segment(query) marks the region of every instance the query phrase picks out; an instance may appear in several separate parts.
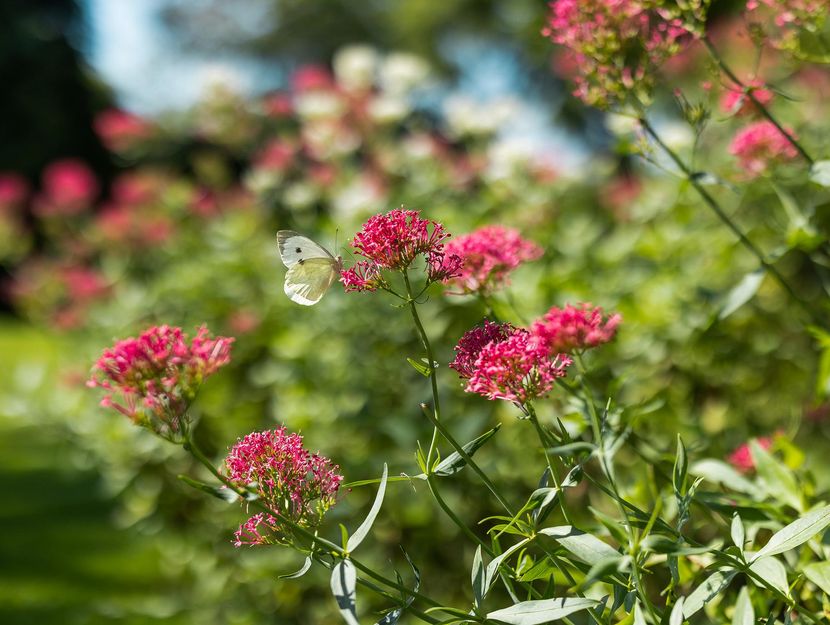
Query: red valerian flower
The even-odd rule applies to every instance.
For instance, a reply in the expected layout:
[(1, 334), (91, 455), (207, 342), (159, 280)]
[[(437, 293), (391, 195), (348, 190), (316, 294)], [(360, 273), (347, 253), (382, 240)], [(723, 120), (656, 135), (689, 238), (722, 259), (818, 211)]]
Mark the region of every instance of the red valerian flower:
[(543, 397), (551, 391), (556, 380), (567, 376), (567, 368), (573, 361), (563, 354), (553, 354), (535, 345), (526, 329), (515, 329), (510, 336), (503, 340), (492, 341), (482, 348), (474, 365), (475, 369), (467, 384), (466, 391), (476, 393), (491, 399), (501, 399), (511, 401), (521, 406), (536, 398)]
[(617, 327), (622, 319), (620, 314), (612, 314), (606, 319), (601, 308), (584, 303), (577, 306), (567, 305), (563, 308), (553, 307), (540, 319), (533, 323), (530, 330), (534, 343), (551, 353), (562, 352), (566, 353), (591, 348), (610, 341), (614, 337)]
[[(323, 456), (311, 453), (304, 448), (302, 436), (287, 432), (285, 426), (272, 430), (251, 433), (241, 439), (231, 448), (225, 462), (229, 479), (238, 486), (255, 489), (261, 501), (281, 517), (303, 527), (313, 527), (319, 524), (325, 514), (336, 502), (336, 496), (343, 478), (338, 472), (339, 467)], [(241, 526), (235, 534), (235, 545), (259, 545), (275, 543), (289, 543), (291, 531), (280, 519), (269, 514), (256, 514)]]
[[(750, 178), (758, 177), (767, 171), (773, 164), (796, 159), (799, 153), (784, 134), (771, 122), (764, 120), (749, 125), (738, 131), (732, 140), (729, 151), (738, 158), (740, 166)], [(795, 135), (791, 129), (786, 129), (787, 133), (795, 139)]]
[(515, 332), (517, 328), (509, 323), (496, 323), (484, 319), (484, 325), (475, 327), (464, 334), (454, 349), (456, 357), (448, 366), (457, 371), (461, 379), (470, 379), (475, 372), (475, 364), (483, 348), (492, 342), (499, 342), (505, 340)]
[(57, 215), (64, 216), (70, 216), (78, 214), (89, 208), (99, 193), (100, 188), (97, 178), (91, 169), (83, 162), (77, 159), (72, 158), (59, 160), (49, 164), (44, 170), (42, 176), (42, 194), (37, 198), (33, 208), (37, 215), (44, 217)]
[(101, 402), (102, 406), (115, 408), (138, 425), (145, 427), (169, 440), (182, 440), (189, 424), (188, 409), (203, 381), (229, 362), (231, 345), (234, 339), (225, 337), (211, 337), (205, 325), (201, 327), (190, 344), (180, 328), (165, 326), (151, 327), (137, 338), (130, 338), (117, 342), (112, 348), (106, 349), (95, 365), (87, 386), (103, 388), (108, 392)]
[(463, 293), (481, 292), (486, 294), (509, 284), (509, 274), (522, 263), (539, 258), (543, 252), (542, 248), (533, 242), (523, 239), (517, 230), (495, 225), (481, 228), (469, 234), (460, 236), (447, 243), (445, 250), (446, 254), (457, 254), (462, 260), (458, 275), (446, 281), (450, 286), (458, 288)]
[(345, 292), (359, 292), (363, 291), (370, 292), (375, 291), (380, 288), (385, 284), (380, 270), (376, 264), (370, 261), (359, 261), (352, 267), (341, 272), (340, 281), (344, 286)]
[[(721, 98), (720, 103), (721, 109), (728, 114), (733, 114), (737, 116), (749, 116), (758, 114), (758, 107), (752, 100), (745, 89), (734, 86), (727, 89)], [(774, 94), (771, 90), (767, 89), (762, 81), (758, 79), (752, 79), (746, 82), (747, 88), (752, 94), (755, 100), (762, 105), (767, 105), (773, 100)]]
[(439, 222), (421, 218), (419, 212), (414, 210), (395, 209), (385, 214), (379, 214), (371, 217), (354, 237), (351, 244), (356, 253), (364, 257), (381, 269), (405, 270), (420, 254), (432, 260), (435, 256), (443, 254), (443, 241), (451, 236)]
[(545, 396), (552, 388), (555, 380), (565, 376), (571, 360), (563, 354), (553, 354), (533, 343), (528, 330), (505, 323), (495, 323), (485, 320), (484, 325), (472, 329), (463, 336), (456, 347), (456, 358), (449, 366), (457, 371), (462, 379), (467, 379), (465, 391), (482, 395), (490, 399), (502, 399), (514, 402), (521, 407), (532, 399)]
[[(755, 466), (752, 457), (750, 448), (748, 443), (743, 443), (729, 455), (728, 460), (731, 465), (743, 473), (747, 473), (754, 470)], [(772, 437), (762, 437), (757, 439), (759, 446), (765, 450), (769, 450), (772, 444)]]

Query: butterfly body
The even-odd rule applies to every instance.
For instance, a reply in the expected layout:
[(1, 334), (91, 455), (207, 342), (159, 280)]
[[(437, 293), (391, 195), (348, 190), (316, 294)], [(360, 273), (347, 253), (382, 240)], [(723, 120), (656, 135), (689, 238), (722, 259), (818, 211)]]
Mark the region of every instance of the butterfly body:
[(277, 234), (279, 252), (282, 261), (287, 268), (284, 286), (285, 294), (296, 303), (308, 306), (318, 303), (340, 275), (343, 267), (342, 258), (333, 256), (330, 252), (310, 239), (296, 232), (288, 230), (280, 230)]

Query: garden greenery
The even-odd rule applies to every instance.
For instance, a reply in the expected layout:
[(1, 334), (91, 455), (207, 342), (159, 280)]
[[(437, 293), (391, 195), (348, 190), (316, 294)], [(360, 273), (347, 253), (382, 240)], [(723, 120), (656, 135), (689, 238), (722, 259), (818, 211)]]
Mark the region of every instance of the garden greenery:
[[(543, 34), (556, 46), (554, 68), (574, 84), (574, 96), (601, 110), (627, 165), (617, 170), (601, 161), (584, 177), (559, 172), (549, 162), (510, 153), (498, 137), (498, 110), (447, 111), (439, 124), (419, 110), (418, 91), (428, 82), (429, 68), (416, 57), (357, 47), (340, 52), (333, 69), (309, 66), (295, 73), (289, 90), (249, 102), (220, 87), (190, 114), (151, 122), (115, 109), (100, 115), (95, 128), (126, 169), (105, 192), (86, 165), (70, 158), (50, 165), (36, 194), (11, 172), (0, 176), (0, 229), (5, 263), (14, 270), (9, 294), (18, 311), (37, 323), (75, 333), (90, 353), (112, 334), (136, 333), (102, 352), (86, 384), (104, 390), (97, 426), (103, 433), (115, 411), (143, 429), (85, 443), (119, 489), (128, 493), (142, 463), (156, 467), (157, 500), (145, 517), (160, 516), (173, 529), (177, 509), (160, 492), (201, 507), (193, 520), (204, 549), (224, 554), (205, 570), (250, 566), (253, 552), (279, 552), (278, 560), (255, 561), (267, 578), (240, 574), (222, 591), (262, 596), (309, 579), (310, 596), (331, 595), (324, 607), (291, 609), (307, 618), (390, 625), (398, 622), (543, 624), (824, 623), (830, 616), (830, 497), (821, 457), (830, 381), (830, 247), (830, 162), (827, 148), (830, 45), (826, 3), (816, 0), (751, 1), (720, 31), (707, 22), (708, 1), (553, 0)], [(275, 231), (287, 227), (320, 240), (338, 229), (349, 241), (339, 284), (315, 307), (299, 308), (281, 294)], [(170, 162), (174, 144), (189, 154), (187, 174)], [(81, 439), (95, 439), (95, 427), (67, 425)], [(34, 230), (21, 218), (23, 206), (33, 214)], [(162, 441), (132, 446), (152, 433)], [(193, 503), (204, 493), (219, 501)]]

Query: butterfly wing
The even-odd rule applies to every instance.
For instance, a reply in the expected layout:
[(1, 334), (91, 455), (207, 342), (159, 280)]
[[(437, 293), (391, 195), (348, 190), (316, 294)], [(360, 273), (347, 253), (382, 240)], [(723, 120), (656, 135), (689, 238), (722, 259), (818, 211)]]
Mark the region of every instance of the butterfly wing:
[(310, 239), (296, 232), (288, 230), (280, 230), (277, 234), (279, 254), (284, 265), (290, 269), (302, 261), (314, 259), (323, 259), (331, 261), (336, 261), (330, 252)]
[(340, 260), (330, 257), (324, 258), (311, 258), (299, 260), (289, 267), (285, 277), (284, 290), (289, 299), (300, 305), (310, 306), (318, 303), (336, 279), (340, 272), (341, 264)]

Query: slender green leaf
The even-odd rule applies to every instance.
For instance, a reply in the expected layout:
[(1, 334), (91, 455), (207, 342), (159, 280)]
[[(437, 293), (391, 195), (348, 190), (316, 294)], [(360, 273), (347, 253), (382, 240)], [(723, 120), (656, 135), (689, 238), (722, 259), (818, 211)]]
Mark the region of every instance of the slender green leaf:
[(539, 533), (555, 538), (564, 548), (580, 560), (593, 566), (603, 560), (620, 556), (618, 551), (606, 543), (590, 534), (585, 533), (570, 526), (558, 526), (540, 529)]
[(677, 437), (677, 449), (673, 472), (673, 483), (674, 489), (678, 496), (682, 497), (685, 493), (686, 489), (686, 479), (688, 467), (688, 461), (685, 447), (679, 434)]
[(382, 478), (373, 504), (367, 516), (363, 522), (353, 534), (349, 538), (345, 549), (350, 552), (357, 548), (364, 539), (370, 530), (381, 508), (385, 492), (388, 475), (388, 466), (384, 463)]
[(429, 366), (427, 361), (417, 361), (411, 358), (406, 358), (407, 362), (419, 373), (425, 377), (429, 377), (431, 373)]
[(685, 599), (681, 596), (674, 605), (671, 612), (669, 620), (669, 625), (680, 625), (684, 622), (683, 609)]
[(293, 573), (278, 576), (278, 579), (296, 579), (301, 577), (310, 569), (312, 564), (312, 560), (311, 556), (307, 556), (302, 566), (298, 570)]
[(749, 596), (748, 587), (744, 586), (740, 591), (736, 603), (732, 620), (732, 625), (754, 625), (755, 621), (755, 616), (753, 607)]
[(768, 495), (800, 511), (803, 507), (799, 488), (792, 471), (760, 445), (757, 440), (753, 439), (749, 442), (749, 447), (756, 470), (763, 483)]
[(722, 320), (726, 318), (732, 314), (745, 304), (752, 299), (759, 289), (765, 277), (766, 272), (763, 268), (759, 268), (745, 275), (738, 284), (729, 291), (719, 312), (718, 318)]
[(731, 526), (731, 537), (734, 544), (743, 552), (745, 541), (745, 530), (740, 516), (736, 511), (733, 515)]
[(486, 593), (486, 573), (483, 562), (481, 545), (479, 545), (475, 552), (471, 572), (471, 580), (475, 606), (480, 607)]
[(359, 625), (356, 614), (356, 571), (354, 566), (347, 558), (337, 563), (333, 568), (330, 582), (331, 590), (337, 603), (341, 615), (348, 625)]
[(633, 625), (647, 625), (643, 613), (639, 600), (635, 605), (633, 615)]
[(685, 619), (689, 619), (701, 609), (710, 601), (719, 595), (728, 585), (736, 574), (736, 570), (728, 570), (716, 571), (701, 584), (684, 600), (683, 615)]
[(505, 559), (530, 542), (530, 539), (525, 539), (513, 545), (491, 561), (487, 566), (484, 574), (482, 599), (486, 596), (496, 579), (498, 572), (498, 568)]
[[(750, 570), (766, 582), (766, 584), (778, 590), (785, 596), (789, 596), (789, 585), (787, 581), (786, 569), (782, 563), (777, 559), (771, 556), (767, 556), (762, 558), (753, 560), (750, 565)], [(760, 587), (765, 587), (751, 577), (750, 578), (753, 582)]]
[(826, 187), (830, 187), (830, 160), (822, 160), (814, 163), (811, 168), (810, 173), (810, 180), (819, 185)]
[(754, 494), (759, 490), (753, 483), (745, 478), (732, 467), (726, 463), (719, 460), (711, 459), (706, 459), (697, 462), (690, 467), (690, 472), (695, 475), (701, 476), (712, 483), (717, 483), (736, 491), (748, 494)]
[(178, 475), (178, 479), (189, 486), (195, 489), (210, 495), (228, 503), (233, 503), (239, 500), (240, 496), (233, 490), (224, 486), (218, 486), (207, 484), (184, 475)]
[(819, 562), (815, 563), (812, 563), (804, 567), (803, 572), (806, 577), (809, 580), (821, 589), (825, 594), (830, 595), (830, 562)]
[[(452, 475), (462, 470), (466, 465), (466, 461), (458, 452), (454, 452), (441, 461), (433, 472), (435, 475), (443, 477)], [(497, 426), (462, 446), (462, 450), (471, 458), (480, 447), (497, 433), (501, 426)]]
[(773, 535), (765, 546), (754, 556), (753, 560), (757, 560), (763, 557), (779, 554), (799, 546), (830, 526), (830, 505), (809, 512)]
[(551, 599), (522, 602), (506, 608), (488, 613), (486, 618), (512, 625), (539, 625), (563, 618), (573, 613), (590, 608), (598, 604), (595, 600), (584, 598), (556, 598)]

